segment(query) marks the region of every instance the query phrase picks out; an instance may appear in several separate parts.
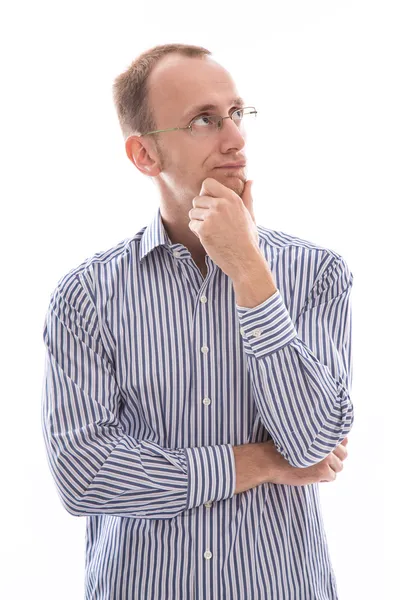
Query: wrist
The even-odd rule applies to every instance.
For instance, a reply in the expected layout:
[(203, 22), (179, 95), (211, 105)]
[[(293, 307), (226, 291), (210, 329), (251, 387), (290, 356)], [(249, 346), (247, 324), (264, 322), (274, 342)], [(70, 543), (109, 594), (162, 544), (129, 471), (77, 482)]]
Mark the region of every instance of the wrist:
[(259, 455), (260, 465), (260, 483), (272, 483), (275, 478), (275, 464), (273, 459), (276, 453), (275, 447), (273, 441), (269, 440), (268, 442), (263, 442), (257, 443)]
[(236, 304), (242, 307), (251, 308), (257, 306), (269, 298), (278, 291), (271, 271), (267, 262), (261, 254), (248, 264), (247, 269), (241, 268), (237, 269), (232, 280), (236, 299)]
[(234, 285), (238, 285), (262, 273), (264, 274), (269, 271), (269, 266), (264, 256), (258, 248), (252, 253), (243, 259), (240, 263), (236, 265), (235, 271), (231, 278)]

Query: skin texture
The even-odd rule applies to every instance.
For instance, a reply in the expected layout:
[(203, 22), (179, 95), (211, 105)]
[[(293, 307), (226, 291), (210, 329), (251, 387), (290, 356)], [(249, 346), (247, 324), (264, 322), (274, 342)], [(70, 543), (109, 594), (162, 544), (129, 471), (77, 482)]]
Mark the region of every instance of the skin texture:
[[(153, 178), (159, 190), (161, 217), (172, 243), (181, 243), (187, 247), (198, 266), (204, 266), (206, 250), (199, 238), (189, 227), (189, 212), (193, 207), (193, 199), (199, 195), (205, 179), (212, 177), (241, 198), (247, 180), (246, 167), (237, 171), (230, 171), (214, 168), (223, 163), (245, 161), (245, 137), (233, 121), (225, 119), (221, 130), (210, 137), (198, 138), (192, 136), (190, 130), (165, 132), (160, 134), (157, 143), (153, 135), (142, 137), (132, 136), (126, 140), (125, 147), (127, 156), (142, 173)], [(230, 102), (240, 94), (229, 72), (210, 57), (194, 58), (185, 57), (175, 54), (163, 57), (152, 72), (148, 80), (149, 101), (155, 115), (158, 129), (187, 126), (194, 115), (183, 116), (189, 107), (202, 103), (215, 103), (219, 109), (213, 112), (227, 117), (229, 110), (238, 106)]]

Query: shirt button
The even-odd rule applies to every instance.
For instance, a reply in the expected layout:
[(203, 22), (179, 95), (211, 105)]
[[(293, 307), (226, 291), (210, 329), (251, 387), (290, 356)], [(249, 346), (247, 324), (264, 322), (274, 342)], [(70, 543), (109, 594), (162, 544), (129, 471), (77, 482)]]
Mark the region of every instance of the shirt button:
[(202, 296), (200, 299), (200, 300), (202, 303), (206, 303), (207, 302), (207, 298), (206, 296)]
[(207, 353), (209, 349), (208, 348), (207, 346), (203, 346), (201, 349), (201, 350), (203, 353)]
[(259, 337), (261, 335), (262, 331), (262, 329), (255, 329), (252, 333), (253, 336), (255, 337)]
[(211, 401), (210, 398), (205, 397), (203, 400), (203, 404), (208, 405), (212, 402)]
[(245, 333), (245, 332), (243, 327), (241, 327), (240, 329), (240, 333), (243, 337)]
[(204, 506), (208, 508), (210, 508), (212, 505), (213, 504), (212, 501), (207, 501), (209, 502), (206, 502)]
[(212, 555), (211, 551), (208, 550), (204, 552), (204, 556), (206, 559), (210, 559), (212, 556)]
[(180, 257), (180, 255), (179, 251), (175, 250), (174, 252), (173, 250), (173, 255), (176, 257)]

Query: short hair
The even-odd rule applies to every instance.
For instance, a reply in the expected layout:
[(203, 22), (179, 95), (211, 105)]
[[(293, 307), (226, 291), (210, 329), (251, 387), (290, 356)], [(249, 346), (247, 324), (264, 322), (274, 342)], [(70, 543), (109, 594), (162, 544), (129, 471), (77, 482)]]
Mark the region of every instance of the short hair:
[(129, 66), (126, 70), (115, 78), (113, 85), (113, 98), (122, 132), (125, 140), (131, 135), (139, 135), (157, 129), (153, 108), (149, 106), (147, 80), (153, 68), (161, 58), (170, 53), (177, 53), (189, 57), (198, 57), (212, 54), (205, 47), (175, 43), (171, 44), (157, 45), (141, 53)]

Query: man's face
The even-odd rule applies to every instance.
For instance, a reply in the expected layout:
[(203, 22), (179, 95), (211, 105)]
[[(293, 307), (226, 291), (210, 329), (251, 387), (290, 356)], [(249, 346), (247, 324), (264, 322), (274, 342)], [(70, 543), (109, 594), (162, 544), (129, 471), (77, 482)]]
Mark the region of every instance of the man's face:
[[(170, 55), (163, 58), (150, 75), (148, 83), (149, 100), (154, 112), (158, 129), (187, 126), (192, 118), (202, 114), (227, 116), (236, 108), (240, 108), (241, 104), (234, 101), (239, 95), (230, 74), (220, 65), (210, 58), (190, 58), (177, 55)], [(213, 177), (241, 196), (247, 179), (245, 167), (238, 170), (215, 168), (219, 165), (232, 162), (245, 162), (245, 135), (231, 119), (224, 119), (221, 131), (216, 131), (204, 137), (195, 137), (190, 130), (170, 131), (159, 134), (156, 145), (161, 162), (161, 171), (158, 176), (174, 195), (183, 198), (199, 195), (203, 180), (208, 177)], [(191, 109), (204, 104), (214, 104), (217, 108), (204, 111)]]

